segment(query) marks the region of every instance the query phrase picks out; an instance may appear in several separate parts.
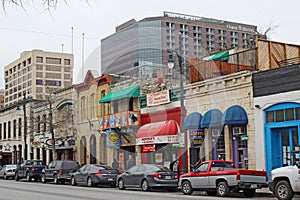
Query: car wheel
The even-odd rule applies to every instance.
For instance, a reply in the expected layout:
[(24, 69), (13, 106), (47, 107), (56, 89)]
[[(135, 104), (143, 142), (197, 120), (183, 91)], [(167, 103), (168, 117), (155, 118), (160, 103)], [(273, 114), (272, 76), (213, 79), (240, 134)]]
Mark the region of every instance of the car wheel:
[(184, 181), (182, 184), (182, 191), (184, 195), (191, 195), (193, 192), (193, 190), (190, 182), (188, 181)]
[(76, 186), (76, 181), (74, 176), (72, 176), (71, 179), (71, 184), (72, 186)]
[(7, 180), (8, 179), (6, 174), (4, 174), (4, 179)]
[(59, 183), (57, 175), (54, 175), (53, 180), (54, 183), (57, 184)]
[(141, 184), (141, 187), (143, 191), (148, 191), (149, 189), (149, 184), (147, 180), (145, 179), (144, 179)]
[(218, 182), (217, 189), (217, 194), (219, 197), (223, 197), (227, 196), (229, 192), (229, 188), (226, 182), (220, 182), (219, 184)]
[(256, 190), (254, 189), (244, 189), (244, 191), (243, 192), (245, 197), (250, 198), (254, 197), (256, 192)]
[(17, 173), (15, 175), (15, 181), (19, 181), (19, 177)]
[(120, 190), (124, 190), (125, 188), (124, 182), (122, 178), (118, 180), (118, 187)]
[(288, 182), (284, 180), (280, 181), (276, 184), (275, 190), (275, 194), (277, 198), (277, 199), (282, 200), (289, 200), (293, 198), (294, 194), (292, 189), (289, 183), (290, 182)]
[(88, 187), (92, 187), (94, 185), (91, 178), (89, 176), (87, 180), (87, 185)]
[(41, 177), (41, 181), (42, 183), (46, 183), (46, 178), (45, 174), (42, 174)]
[(31, 178), (29, 173), (27, 173), (26, 176), (26, 181), (29, 182), (31, 181)]

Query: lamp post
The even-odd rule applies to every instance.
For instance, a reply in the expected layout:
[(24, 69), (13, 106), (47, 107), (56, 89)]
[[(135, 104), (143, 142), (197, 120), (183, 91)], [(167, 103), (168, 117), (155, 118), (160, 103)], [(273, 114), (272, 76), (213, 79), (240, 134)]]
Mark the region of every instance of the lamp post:
[[(24, 147), (24, 160), (27, 160), (27, 137), (26, 139), (27, 131), (27, 121), (26, 106), (26, 101), (27, 101), (26, 97), (26, 93), (24, 93), (23, 96), (22, 104), (23, 108), (24, 122), (24, 126), (23, 126), (24, 128), (23, 135), (24, 145), (23, 143)], [(17, 110), (21, 110), (20, 109), (18, 105)]]
[[(167, 62), (169, 69), (171, 69), (172, 70), (175, 64), (175, 60), (174, 55), (175, 54), (178, 59), (179, 66), (180, 70), (180, 100), (181, 116), (180, 114), (181, 120), (180, 133), (183, 134), (183, 144), (184, 142), (182, 149), (182, 173), (186, 173), (187, 172), (186, 167), (186, 140), (184, 132), (184, 99), (183, 80), (183, 70), (182, 61), (182, 57), (180, 54), (181, 52), (178, 53), (177, 51), (173, 50), (168, 50), (168, 64)], [(180, 49), (179, 50), (180, 52)]]

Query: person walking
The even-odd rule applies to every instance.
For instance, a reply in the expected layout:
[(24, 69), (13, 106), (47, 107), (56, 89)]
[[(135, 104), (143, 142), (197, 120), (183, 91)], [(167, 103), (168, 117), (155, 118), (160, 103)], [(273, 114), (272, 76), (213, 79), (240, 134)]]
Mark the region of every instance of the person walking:
[(130, 156), (129, 154), (129, 157), (126, 163), (126, 169), (128, 169), (132, 167), (133, 165), (134, 167), (134, 161), (131, 154)]
[(119, 169), (119, 164), (117, 160), (116, 159), (115, 157), (112, 163), (112, 168), (115, 169)]

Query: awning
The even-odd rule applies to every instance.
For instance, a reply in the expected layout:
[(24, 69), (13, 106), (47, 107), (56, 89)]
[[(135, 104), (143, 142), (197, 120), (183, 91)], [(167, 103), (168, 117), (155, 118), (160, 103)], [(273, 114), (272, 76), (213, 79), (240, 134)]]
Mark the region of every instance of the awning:
[(77, 102), (75, 100), (71, 99), (67, 99), (62, 101), (55, 107), (58, 109), (58, 110), (63, 108), (64, 106), (69, 105), (73, 105)]
[(178, 143), (178, 138), (177, 134), (179, 133), (179, 127), (176, 121), (174, 120), (169, 120), (167, 121), (151, 123), (144, 125), (140, 127), (136, 134), (136, 145), (152, 144), (161, 143)]
[(204, 115), (201, 122), (201, 128), (205, 128), (212, 127), (222, 126), (222, 118), (223, 114), (220, 110), (216, 109), (212, 109), (208, 111), (204, 114)]
[(140, 86), (138, 85), (136, 85), (134, 86), (119, 90), (108, 93), (106, 96), (99, 100), (99, 103), (106, 103), (115, 100), (130, 97), (139, 97), (140, 95)]
[(228, 61), (229, 55), (229, 51), (226, 51), (222, 52), (212, 55), (208, 57), (202, 58), (205, 60), (217, 60), (221, 59), (221, 61)]
[(184, 123), (184, 129), (187, 130), (193, 130), (200, 129), (201, 119), (202, 121), (202, 116), (201, 114), (197, 112), (194, 112), (190, 114), (185, 118)]
[(228, 108), (224, 113), (222, 119), (222, 124), (248, 124), (248, 119), (246, 111), (240, 106), (239, 105), (235, 105)]

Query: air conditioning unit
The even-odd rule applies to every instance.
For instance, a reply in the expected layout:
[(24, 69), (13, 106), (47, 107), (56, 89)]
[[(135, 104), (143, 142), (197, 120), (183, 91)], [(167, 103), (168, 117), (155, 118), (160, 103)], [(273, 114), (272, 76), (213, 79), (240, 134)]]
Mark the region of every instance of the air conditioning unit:
[(219, 137), (221, 135), (221, 131), (217, 129), (213, 129), (212, 132), (212, 137)]
[(244, 134), (246, 133), (245, 128), (246, 127), (233, 127), (233, 135), (237, 135)]

